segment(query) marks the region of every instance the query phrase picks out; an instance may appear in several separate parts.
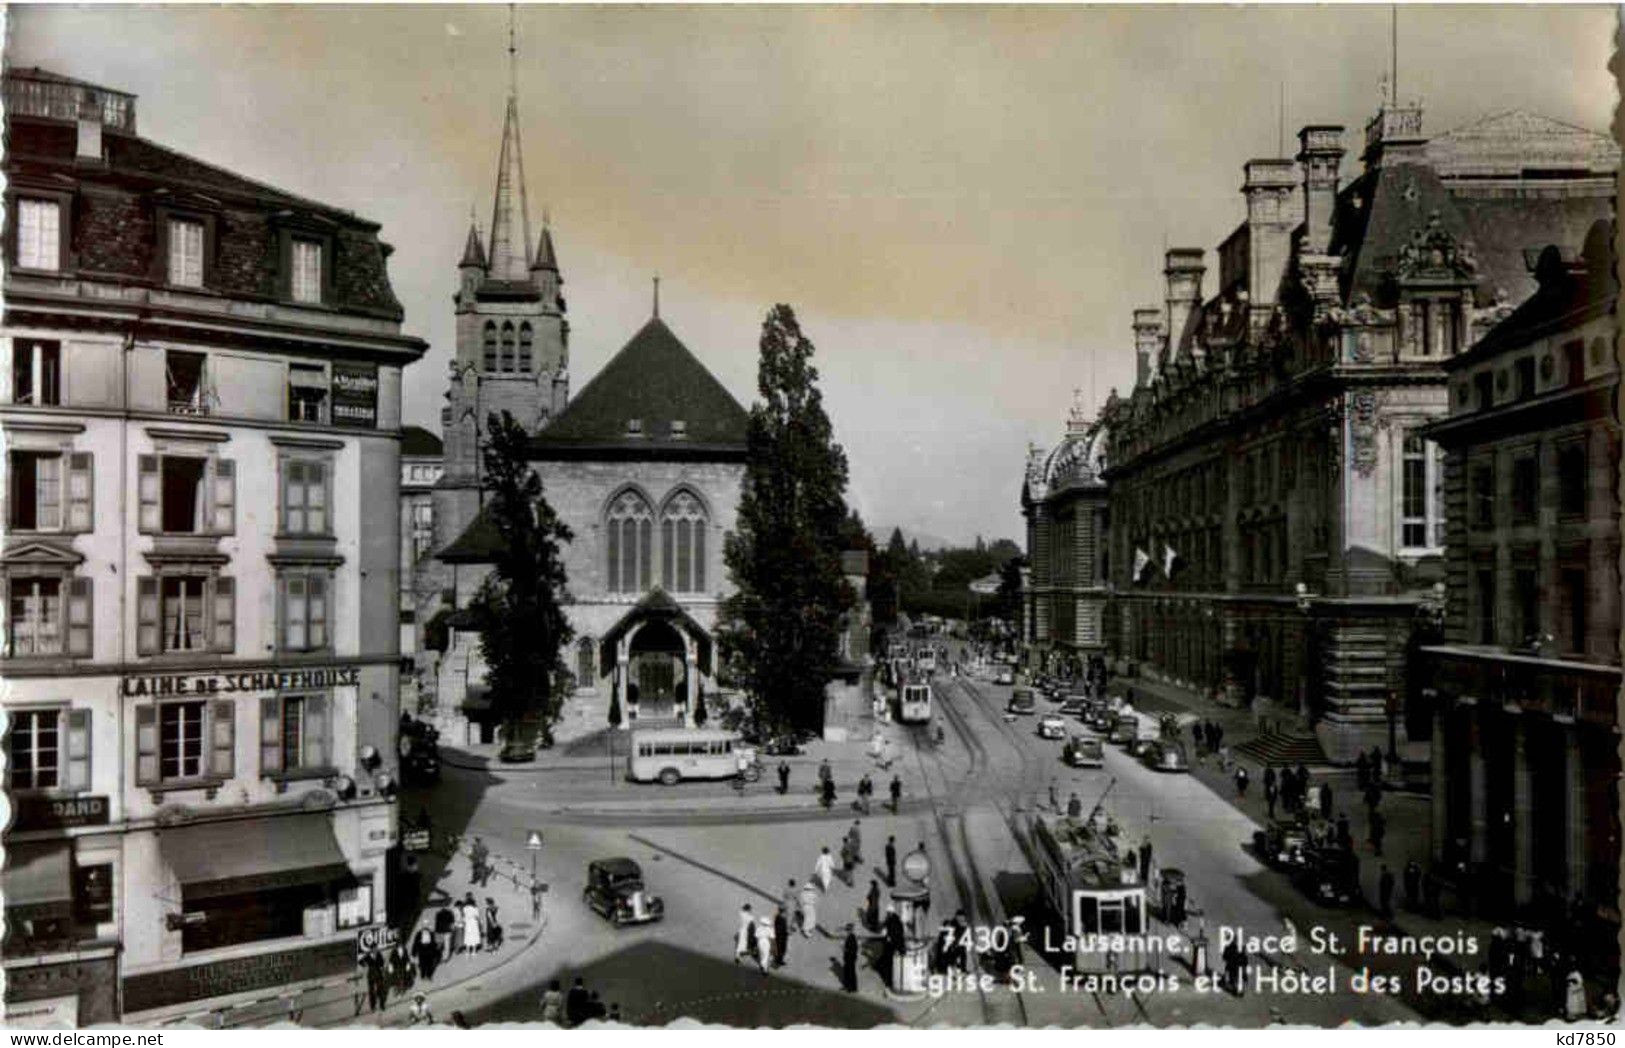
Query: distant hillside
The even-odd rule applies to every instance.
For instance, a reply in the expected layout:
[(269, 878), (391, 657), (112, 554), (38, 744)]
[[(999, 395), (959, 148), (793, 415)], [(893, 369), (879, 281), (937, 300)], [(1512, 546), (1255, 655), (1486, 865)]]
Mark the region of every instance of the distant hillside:
[[(921, 551), (929, 551), (947, 549), (969, 543), (958, 543), (942, 537), (901, 525), (900, 529), (906, 543), (918, 542)], [(889, 540), (895, 525), (888, 524), (883, 526), (874, 526), (869, 529), (877, 545), (883, 549)]]

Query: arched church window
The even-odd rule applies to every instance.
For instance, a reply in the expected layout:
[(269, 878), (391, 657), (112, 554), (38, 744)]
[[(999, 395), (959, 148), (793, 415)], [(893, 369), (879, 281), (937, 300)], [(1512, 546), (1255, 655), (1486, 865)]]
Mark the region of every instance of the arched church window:
[(496, 325), (491, 321), (487, 321), (484, 326), (483, 339), (483, 351), (482, 370), (489, 372), (497, 370), (498, 362)]
[(691, 492), (681, 491), (668, 500), (662, 514), (663, 578), (668, 589), (680, 593), (704, 592), (705, 585), (706, 514), (702, 503)]
[(501, 350), (499, 371), (506, 373), (515, 371), (515, 346), (514, 329), (511, 322), (505, 322), (502, 327), (501, 336)]
[(530, 323), (521, 323), (519, 330), (518, 357), (518, 372), (529, 374), (532, 370), (532, 357), (533, 333)]
[(653, 514), (646, 500), (636, 493), (628, 491), (617, 497), (611, 505), (606, 520), (607, 554), (607, 590), (613, 593), (637, 593), (649, 588), (650, 580)]
[(597, 680), (597, 665), (595, 644), (592, 638), (584, 636), (577, 643), (577, 686), (585, 688), (595, 687)]

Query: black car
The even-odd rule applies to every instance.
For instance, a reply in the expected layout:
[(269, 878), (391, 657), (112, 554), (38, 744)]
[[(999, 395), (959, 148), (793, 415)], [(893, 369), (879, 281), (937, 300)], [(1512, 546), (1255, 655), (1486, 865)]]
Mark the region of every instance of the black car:
[(1306, 862), (1306, 853), (1311, 841), (1310, 827), (1301, 819), (1273, 819), (1266, 828), (1254, 833), (1254, 848), (1259, 857), (1272, 866), (1283, 869), (1296, 870)]
[(631, 858), (619, 857), (591, 861), (588, 865), (586, 886), (583, 894), (584, 902), (592, 909), (618, 927), (628, 924), (658, 921), (664, 917), (663, 901), (646, 890), (640, 866)]
[(1341, 907), (1354, 905), (1364, 900), (1358, 877), (1358, 858), (1351, 852), (1342, 848), (1310, 845), (1304, 849), (1304, 861), (1294, 869), (1291, 875), (1298, 887), (1315, 902), (1328, 907)]

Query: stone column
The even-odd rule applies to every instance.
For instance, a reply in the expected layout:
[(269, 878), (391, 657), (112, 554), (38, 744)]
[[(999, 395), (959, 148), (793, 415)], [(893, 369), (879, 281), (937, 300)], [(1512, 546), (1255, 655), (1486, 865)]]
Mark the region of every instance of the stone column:
[(1485, 760), (1483, 750), (1483, 727), (1480, 721), (1483, 712), (1476, 704), (1470, 711), (1467, 735), (1469, 787), (1469, 818), (1470, 860), (1475, 863), (1483, 862), (1486, 856), (1487, 834), (1487, 809)]
[(1534, 817), (1529, 749), (1528, 728), (1524, 717), (1520, 714), (1512, 722), (1513, 739), (1512, 752), (1513, 795), (1512, 808), (1514, 851), (1513, 901), (1521, 906), (1533, 898), (1533, 855), (1534, 837), (1532, 823)]
[(697, 664), (697, 643), (684, 631), (683, 635), (685, 650), (685, 663), (686, 699), (685, 726), (695, 727), (695, 714), (700, 694)]
[(621, 728), (629, 731), (636, 712), (630, 703), (629, 652), (629, 632), (617, 642), (616, 693), (620, 698), (623, 714)]
[(1567, 850), (1567, 882), (1569, 895), (1584, 891), (1587, 881), (1587, 861), (1586, 788), (1583, 756), (1579, 747), (1578, 727), (1571, 725), (1564, 729), (1562, 752), (1564, 765), (1562, 782), (1565, 800), (1564, 823), (1564, 839)]
[(1435, 705), (1432, 716), (1432, 735), (1430, 751), (1431, 788), (1430, 795), (1431, 821), (1431, 837), (1429, 854), (1435, 863), (1443, 861), (1443, 843), (1448, 839), (1449, 825), (1448, 799), (1450, 791), (1448, 778), (1451, 766), (1451, 756), (1446, 735), (1447, 720), (1438, 704), (1440, 700), (1438, 696), (1433, 696)]

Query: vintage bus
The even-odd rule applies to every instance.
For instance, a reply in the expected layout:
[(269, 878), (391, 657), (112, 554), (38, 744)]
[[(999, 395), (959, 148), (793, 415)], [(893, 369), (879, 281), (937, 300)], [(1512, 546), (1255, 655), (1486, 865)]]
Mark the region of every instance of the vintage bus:
[(922, 681), (916, 680), (904, 679), (898, 692), (898, 715), (900, 722), (907, 724), (921, 724), (929, 722), (932, 716), (932, 693), (930, 685)]
[(719, 729), (670, 728), (631, 731), (627, 776), (638, 783), (656, 781), (669, 786), (688, 779), (728, 779), (743, 773), (750, 782), (760, 777), (760, 768), (754, 748), (743, 744), (737, 733)]
[(1125, 834), (1111, 832), (1110, 820), (1097, 810), (1092, 819), (1035, 815), (1028, 824), (1035, 869), (1043, 893), (1064, 925), (1064, 938), (1075, 946), (1075, 966), (1079, 971), (1112, 969), (1132, 972), (1153, 965), (1157, 959), (1150, 955), (1161, 947), (1163, 941), (1151, 938), (1147, 915), (1146, 886), (1140, 878), (1137, 860)]

